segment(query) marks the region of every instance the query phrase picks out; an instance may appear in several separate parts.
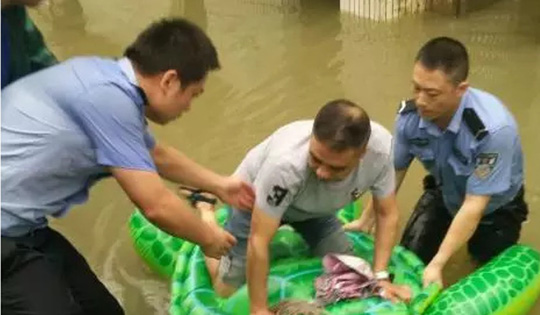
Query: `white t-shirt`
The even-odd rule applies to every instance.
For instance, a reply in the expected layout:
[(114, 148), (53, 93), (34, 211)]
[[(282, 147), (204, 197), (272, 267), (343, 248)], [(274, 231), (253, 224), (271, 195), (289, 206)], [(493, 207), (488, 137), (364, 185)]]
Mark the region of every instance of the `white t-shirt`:
[(308, 166), (309, 148), (309, 142), (312, 132), (313, 120), (295, 122), (283, 126), (249, 152), (234, 173), (254, 185), (256, 193), (256, 206), (275, 218), (290, 222), (301, 221), (312, 218), (335, 214), (341, 208), (357, 199), (369, 189), (375, 198), (384, 198), (395, 190), (395, 176), (392, 151), (392, 136), (384, 127), (377, 123), (371, 122), (372, 133), (369, 140), (366, 154), (359, 162), (358, 166), (345, 180), (329, 182), (319, 180), (313, 170)]

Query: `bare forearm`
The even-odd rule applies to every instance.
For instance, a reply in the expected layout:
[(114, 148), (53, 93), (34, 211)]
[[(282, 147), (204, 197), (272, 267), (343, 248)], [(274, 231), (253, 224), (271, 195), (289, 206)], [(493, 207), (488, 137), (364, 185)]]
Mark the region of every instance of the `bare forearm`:
[(399, 217), (397, 207), (393, 206), (392, 209), (388, 209), (385, 211), (377, 211), (376, 220), (375, 254), (374, 261), (374, 270), (377, 271), (386, 270), (395, 242)]
[(202, 245), (205, 245), (212, 241), (207, 224), (203, 222), (199, 216), (187, 206), (187, 204), (177, 197), (172, 192), (167, 191), (159, 204), (151, 209), (141, 209), (149, 220), (166, 232), (177, 237)]
[(468, 209), (464, 206), (458, 212), (454, 218), (446, 235), (437, 253), (431, 262), (440, 266), (444, 266), (452, 255), (460, 249), (473, 235), (482, 217), (482, 211), (474, 209)]
[(247, 279), (249, 295), (251, 303), (250, 307), (252, 312), (268, 308), (267, 307), (267, 281), (269, 266), (268, 244), (264, 244), (263, 242), (258, 242), (250, 239), (247, 254)]
[(144, 216), (163, 230), (170, 234), (196, 243), (203, 246), (210, 244), (214, 239), (215, 234), (191, 209), (187, 204), (166, 187), (161, 179), (156, 173), (149, 171), (143, 171), (119, 168), (112, 168), (111, 171), (114, 177), (133, 203), (143, 212)]
[(182, 153), (172, 147), (160, 144), (158, 144), (153, 152), (153, 158), (160, 175), (168, 180), (176, 183), (183, 184), (199, 188), (215, 193), (219, 191), (223, 177), (208, 169), (198, 164)]

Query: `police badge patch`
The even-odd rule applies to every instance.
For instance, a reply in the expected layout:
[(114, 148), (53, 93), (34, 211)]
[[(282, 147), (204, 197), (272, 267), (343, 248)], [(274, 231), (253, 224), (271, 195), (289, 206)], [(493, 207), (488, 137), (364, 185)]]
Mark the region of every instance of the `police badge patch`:
[(498, 157), (498, 153), (482, 153), (477, 156), (476, 160), (476, 164), (474, 172), (477, 177), (481, 179), (485, 178), (490, 174), (494, 167), (497, 161)]
[(274, 186), (273, 186), (272, 190), (273, 191), (268, 194), (266, 199), (268, 204), (275, 207), (280, 205), (283, 200), (287, 194), (288, 193), (288, 189), (286, 189), (277, 185), (276, 185)]

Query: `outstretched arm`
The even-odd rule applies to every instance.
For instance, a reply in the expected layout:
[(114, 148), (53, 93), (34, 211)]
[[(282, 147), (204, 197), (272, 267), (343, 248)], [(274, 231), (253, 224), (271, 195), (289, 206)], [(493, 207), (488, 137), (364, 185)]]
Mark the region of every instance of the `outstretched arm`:
[(173, 182), (199, 188), (213, 193), (225, 202), (240, 209), (252, 209), (255, 196), (252, 186), (237, 178), (222, 176), (206, 168), (192, 160), (184, 154), (172, 147), (157, 143), (152, 151), (152, 157), (161, 176)]
[(437, 253), (425, 269), (423, 279), (424, 287), (433, 282), (438, 283), (441, 287), (443, 286), (442, 271), (451, 256), (461, 248), (472, 236), (477, 228), (486, 207), (491, 197), (487, 196), (467, 195), (462, 206), (454, 218), (446, 235)]
[(279, 226), (280, 220), (272, 217), (255, 207), (252, 215), (251, 228), (251, 233), (249, 238), (247, 254), (247, 281), (250, 300), (250, 309), (252, 314), (263, 314), (268, 311), (267, 298), (267, 281), (269, 269), (269, 245), (271, 240)]

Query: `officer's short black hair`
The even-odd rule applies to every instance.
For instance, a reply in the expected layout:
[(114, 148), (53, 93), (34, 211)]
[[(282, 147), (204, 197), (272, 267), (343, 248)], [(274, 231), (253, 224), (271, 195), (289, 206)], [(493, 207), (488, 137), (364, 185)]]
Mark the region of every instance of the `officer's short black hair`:
[(371, 131), (370, 119), (368, 115), (362, 108), (351, 101), (344, 99), (337, 99), (329, 102), (320, 109), (315, 119), (313, 129), (313, 134), (317, 140), (327, 145), (333, 150), (338, 151), (342, 151), (346, 149), (359, 149), (366, 145), (370, 137)]
[(429, 41), (421, 48), (416, 57), (415, 61), (420, 63), (429, 70), (442, 70), (450, 79), (456, 85), (466, 80), (468, 76), (469, 68), (469, 58), (466, 47), (460, 42), (454, 39), (447, 37), (437, 37)]
[(144, 75), (154, 75), (172, 69), (178, 72), (183, 88), (187, 87), (190, 83), (198, 82), (207, 76), (207, 72), (220, 68), (217, 52), (212, 42), (202, 29), (185, 19), (178, 18), (160, 20), (152, 24), (139, 34), (135, 41), (125, 50), (124, 55), (134, 63), (136, 69)]

